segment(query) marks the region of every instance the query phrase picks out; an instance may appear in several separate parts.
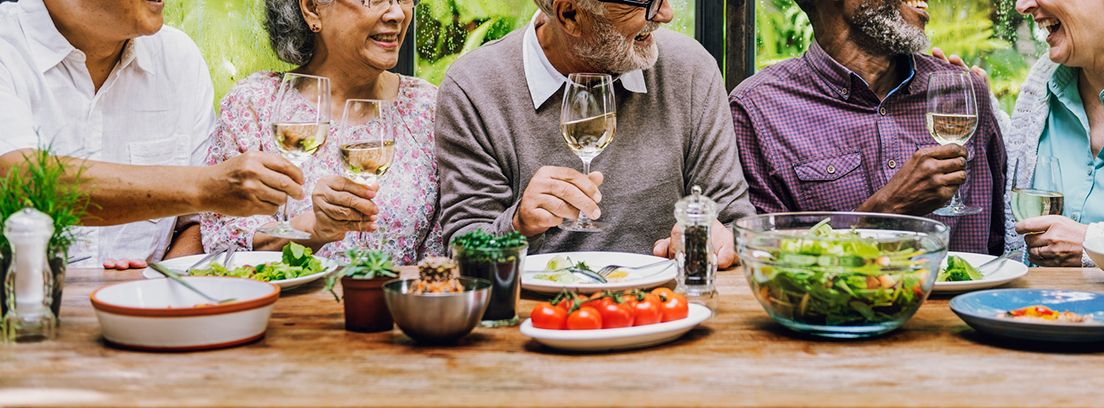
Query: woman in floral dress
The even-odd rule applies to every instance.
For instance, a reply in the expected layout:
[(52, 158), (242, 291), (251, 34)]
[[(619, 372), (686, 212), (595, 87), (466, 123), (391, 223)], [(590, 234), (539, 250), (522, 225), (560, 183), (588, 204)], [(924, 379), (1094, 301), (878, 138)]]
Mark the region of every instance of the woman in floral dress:
[[(423, 257), (445, 253), (437, 217), (438, 185), (432, 123), (435, 113), (436, 87), (422, 80), (386, 72), (397, 64), (398, 50), (410, 25), (415, 0), (317, 0), (305, 3), (314, 6), (301, 8), (299, 0), (266, 0), (266, 25), (272, 47), (281, 59), (299, 66), (291, 72), (321, 76), (331, 79), (332, 118), (340, 118), (346, 99), (378, 99), (393, 102), (397, 127), (393, 165), (377, 186), (363, 187), (343, 177), (337, 127), (331, 126), (326, 144), (302, 167), (304, 191), (313, 192), (310, 197), (289, 202), (291, 221), (296, 228), (313, 233), (311, 239), (299, 242), (315, 248), (322, 257), (340, 256), (349, 248), (366, 246), (384, 250), (401, 264), (411, 264)], [(277, 151), (269, 124), (282, 74), (274, 72), (258, 72), (239, 82), (221, 102), (221, 112), (207, 158), (210, 166), (251, 150)], [(201, 228), (205, 251), (228, 246), (256, 250), (278, 250), (289, 241), (256, 232), (260, 227), (275, 223), (275, 216), (236, 217), (207, 213), (202, 215)]]

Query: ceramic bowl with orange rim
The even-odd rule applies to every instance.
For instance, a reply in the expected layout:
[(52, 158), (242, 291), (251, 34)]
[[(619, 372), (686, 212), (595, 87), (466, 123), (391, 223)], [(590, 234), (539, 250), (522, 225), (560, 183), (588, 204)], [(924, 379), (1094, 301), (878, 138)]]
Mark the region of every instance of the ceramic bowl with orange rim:
[(280, 288), (274, 284), (247, 279), (220, 277), (186, 277), (187, 282), (216, 299), (234, 298), (234, 302), (215, 304), (170, 279), (160, 279), (133, 281), (106, 286), (93, 292), (90, 298), (100, 324), (104, 339), (110, 344), (119, 347), (152, 351), (187, 351), (223, 348), (250, 343), (264, 337), (273, 306), (279, 297)]

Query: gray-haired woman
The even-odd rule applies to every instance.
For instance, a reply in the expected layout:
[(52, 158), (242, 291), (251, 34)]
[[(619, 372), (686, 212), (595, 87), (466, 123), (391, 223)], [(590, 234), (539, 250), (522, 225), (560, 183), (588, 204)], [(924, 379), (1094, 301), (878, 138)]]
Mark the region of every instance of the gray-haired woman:
[[(345, 234), (373, 221), (386, 232), (381, 248), (401, 263), (412, 263), (423, 256), (444, 254), (444, 247), (436, 216), (438, 186), (432, 123), (435, 113), (436, 87), (422, 80), (387, 72), (398, 62), (398, 53), (411, 21), (416, 0), (266, 0), (266, 26), (272, 47), (280, 59), (299, 66), (293, 72), (328, 77), (331, 83), (332, 118), (340, 118), (346, 99), (376, 99), (393, 101), (399, 117), (392, 170), (380, 180), (382, 196), (375, 196), (376, 189), (358, 185), (344, 178), (338, 143), (328, 143), (302, 168), (306, 181), (303, 188), (313, 191), (312, 200), (294, 201), (289, 205), (293, 226), (314, 236), (304, 243), (318, 250), (320, 256), (333, 256), (357, 245), (356, 234)], [(266, 124), (275, 103), (281, 72), (259, 72), (239, 82), (221, 102), (221, 112), (208, 157), (208, 164), (218, 163), (250, 150), (277, 151)], [(279, 249), (288, 241), (254, 232), (259, 228), (276, 221), (270, 216), (236, 218), (208, 212), (202, 218), (203, 246), (208, 250), (231, 243), (249, 249)], [(331, 126), (329, 140), (336, 140), (336, 128)]]

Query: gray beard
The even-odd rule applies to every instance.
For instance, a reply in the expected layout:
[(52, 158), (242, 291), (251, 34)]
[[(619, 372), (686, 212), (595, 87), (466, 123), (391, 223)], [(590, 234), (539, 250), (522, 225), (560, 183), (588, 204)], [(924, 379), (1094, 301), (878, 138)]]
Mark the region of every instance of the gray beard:
[(865, 38), (859, 39), (863, 46), (887, 55), (902, 54), (911, 54), (923, 51), (930, 46), (930, 41), (923, 30), (908, 24), (904, 19), (899, 9), (900, 1), (870, 0), (865, 0), (859, 7), (854, 16), (847, 19), (848, 23), (858, 28)]
[[(653, 67), (658, 58), (658, 47), (655, 41), (647, 47), (638, 47), (635, 43), (633, 38), (626, 38), (614, 29), (614, 25), (595, 16), (595, 24), (596, 32), (592, 40), (580, 42), (573, 47), (576, 56), (597, 70), (618, 75), (635, 70), (645, 70)], [(653, 30), (659, 26), (655, 23), (649, 22)]]

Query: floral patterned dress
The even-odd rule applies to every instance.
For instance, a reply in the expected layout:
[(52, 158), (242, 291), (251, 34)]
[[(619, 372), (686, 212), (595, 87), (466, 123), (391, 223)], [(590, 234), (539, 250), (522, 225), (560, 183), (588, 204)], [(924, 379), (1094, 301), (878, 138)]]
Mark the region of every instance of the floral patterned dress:
[[(380, 189), (374, 201), (380, 210), (376, 220), (381, 232), (373, 233), (347, 232), (344, 240), (328, 243), (317, 254), (324, 257), (341, 257), (348, 248), (368, 246), (384, 250), (401, 264), (413, 264), (423, 257), (445, 254), (441, 229), (437, 219), (438, 209), (438, 176), (434, 148), (433, 120), (435, 115), (436, 87), (420, 79), (402, 76), (398, 95), (395, 102), (400, 120), (395, 146), (393, 166), (380, 181)], [(221, 113), (211, 141), (206, 164), (214, 165), (251, 150), (278, 152), (270, 130), (266, 126), (274, 108), (281, 74), (273, 72), (258, 72), (238, 83), (221, 101)], [(201, 220), (203, 245), (207, 252), (230, 245), (252, 250), (254, 232), (264, 224), (275, 222), (275, 216), (234, 217), (213, 213), (202, 213)], [(325, 176), (343, 174), (336, 126), (331, 126), (326, 144), (301, 168), (305, 178), (304, 191), (308, 192), (306, 199), (290, 201), (291, 218), (311, 210), (310, 194), (317, 182)]]

